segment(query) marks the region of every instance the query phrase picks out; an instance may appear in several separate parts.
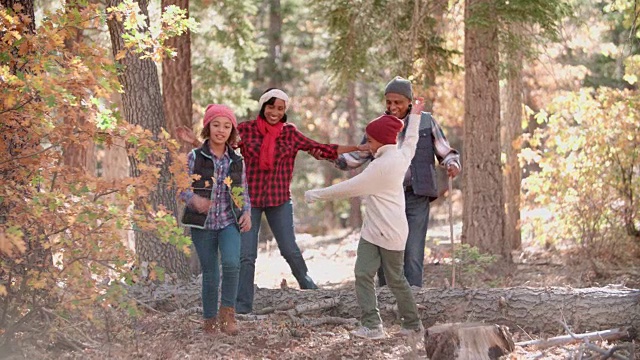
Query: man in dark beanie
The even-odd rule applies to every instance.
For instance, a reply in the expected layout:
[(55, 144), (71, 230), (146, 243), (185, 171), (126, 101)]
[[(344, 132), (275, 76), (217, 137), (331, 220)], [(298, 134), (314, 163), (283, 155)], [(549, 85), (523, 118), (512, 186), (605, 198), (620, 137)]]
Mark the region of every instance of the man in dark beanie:
[[(404, 178), (405, 212), (408, 222), (409, 229), (404, 256), (404, 271), (409, 284), (413, 286), (422, 287), (423, 279), (425, 242), (429, 218), (430, 202), (438, 198), (438, 191), (435, 168), (435, 158), (442, 165), (446, 167), (448, 176), (453, 177), (457, 176), (461, 169), (459, 152), (450, 146), (442, 130), (429, 112), (421, 112), (419, 138), (415, 155)], [(413, 96), (411, 82), (407, 79), (398, 76), (391, 80), (387, 85), (385, 89), (386, 114), (393, 115), (408, 124)], [(363, 152), (353, 152), (340, 155), (335, 163), (338, 168), (345, 170), (357, 168), (373, 158), (370, 154)], [(378, 273), (380, 286), (387, 285), (382, 268)], [(399, 135), (399, 144), (403, 141), (407, 126)], [(367, 143), (366, 133), (362, 143)]]

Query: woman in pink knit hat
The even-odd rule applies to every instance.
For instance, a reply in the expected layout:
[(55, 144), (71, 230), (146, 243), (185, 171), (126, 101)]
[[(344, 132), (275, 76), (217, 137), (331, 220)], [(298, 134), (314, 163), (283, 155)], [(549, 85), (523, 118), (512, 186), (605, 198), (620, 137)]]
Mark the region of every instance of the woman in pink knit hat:
[[(212, 104), (207, 107), (204, 115), (201, 135), (205, 140), (202, 145), (188, 153), (188, 163), (189, 175), (194, 179), (191, 187), (181, 195), (187, 205), (181, 223), (191, 228), (191, 235), (202, 269), (202, 299), (204, 323), (204, 332), (215, 333), (218, 329), (227, 334), (234, 335), (238, 333), (235, 317), (235, 308), (240, 268), (241, 232), (247, 232), (251, 227), (251, 207), (245, 173), (244, 159), (233, 151), (232, 145), (236, 143), (238, 138), (237, 122), (233, 111), (224, 105)], [(218, 294), (220, 276), (219, 271), (219, 260), (222, 266), (222, 274), (221, 295)]]

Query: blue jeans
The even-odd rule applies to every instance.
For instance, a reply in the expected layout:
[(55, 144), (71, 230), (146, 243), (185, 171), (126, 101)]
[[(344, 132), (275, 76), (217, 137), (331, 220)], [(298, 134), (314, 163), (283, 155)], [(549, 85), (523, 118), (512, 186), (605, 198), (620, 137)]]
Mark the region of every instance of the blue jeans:
[(255, 265), (258, 249), (258, 238), (262, 214), (265, 214), (281, 254), (290, 266), (292, 273), (298, 282), (301, 289), (318, 289), (313, 281), (307, 274), (308, 270), (304, 259), (299, 248), (296, 243), (293, 220), (293, 210), (291, 200), (281, 205), (272, 207), (256, 208), (251, 208), (251, 217), (252, 227), (249, 232), (242, 233), (240, 268), (240, 276), (236, 307), (236, 311), (241, 314), (251, 313), (253, 304), (254, 292)]
[[(408, 221), (409, 231), (405, 248), (404, 261), (404, 273), (408, 283), (412, 286), (422, 287), (424, 266), (424, 251), (429, 219), (430, 206), (429, 197), (416, 195), (411, 191), (405, 192), (405, 213)], [(378, 273), (379, 285), (382, 286), (386, 285), (383, 268), (380, 267)]]
[(202, 294), (203, 316), (206, 320), (217, 316), (220, 279), (220, 271), (219, 258), (222, 266), (221, 307), (235, 307), (240, 267), (240, 232), (234, 223), (220, 230), (211, 230), (191, 228), (191, 237), (201, 264), (202, 272)]

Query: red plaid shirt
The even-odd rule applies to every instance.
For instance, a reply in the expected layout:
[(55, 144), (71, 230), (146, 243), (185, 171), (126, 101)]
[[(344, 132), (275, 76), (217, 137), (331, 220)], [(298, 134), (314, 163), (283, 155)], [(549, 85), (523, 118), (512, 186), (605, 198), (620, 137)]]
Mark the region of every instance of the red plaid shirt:
[(337, 144), (321, 144), (304, 136), (293, 124), (285, 123), (280, 134), (276, 140), (274, 169), (267, 171), (259, 169), (260, 150), (264, 136), (258, 130), (256, 120), (243, 122), (238, 125), (238, 130), (241, 140), (239, 147), (244, 158), (246, 169), (246, 176), (249, 189), (249, 194), (252, 207), (268, 207), (281, 205), (291, 199), (290, 186), (292, 180), (295, 158), (298, 151), (307, 151), (315, 149), (321, 150), (321, 156), (329, 160), (337, 159)]

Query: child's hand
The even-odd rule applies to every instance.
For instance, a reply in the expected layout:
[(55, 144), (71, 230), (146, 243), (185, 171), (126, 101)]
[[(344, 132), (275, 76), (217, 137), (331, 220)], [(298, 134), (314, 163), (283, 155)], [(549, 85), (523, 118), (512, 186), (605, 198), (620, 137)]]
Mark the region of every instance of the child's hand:
[(415, 99), (413, 104), (412, 107), (411, 114), (421, 114), (421, 113), (424, 109), (424, 98), (422, 97), (420, 97)]
[(250, 230), (252, 226), (251, 221), (251, 216), (249, 212), (244, 212), (240, 217), (238, 221), (238, 224), (240, 228), (240, 232), (246, 232)]
[(313, 150), (309, 150), (308, 153), (309, 154), (314, 157), (314, 158), (318, 160), (322, 160), (324, 159), (322, 156), (322, 151), (319, 149), (311, 149)]
[(206, 214), (211, 206), (211, 200), (205, 198), (197, 195), (196, 195), (191, 199), (190, 204), (193, 209), (199, 213)]
[(305, 192), (305, 202), (309, 204), (311, 204), (315, 202), (315, 198), (312, 194), (312, 191), (310, 190)]

